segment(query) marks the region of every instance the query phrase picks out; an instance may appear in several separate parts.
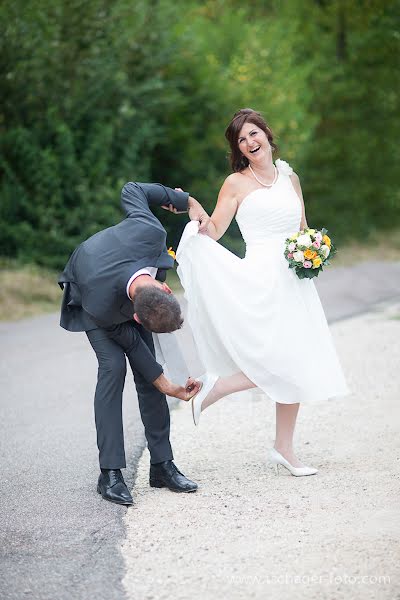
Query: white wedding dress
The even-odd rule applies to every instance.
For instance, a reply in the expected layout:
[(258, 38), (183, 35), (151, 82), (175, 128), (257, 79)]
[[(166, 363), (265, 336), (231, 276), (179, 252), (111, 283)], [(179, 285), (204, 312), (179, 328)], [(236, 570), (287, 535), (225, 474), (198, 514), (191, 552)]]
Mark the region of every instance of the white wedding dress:
[(178, 272), (188, 303), (188, 319), (200, 357), (206, 370), (221, 376), (242, 372), (275, 402), (283, 403), (312, 402), (349, 393), (335, 350), (322, 306), (313, 281), (308, 279), (300, 280), (289, 267), (283, 253), (285, 240), (299, 230), (301, 218), (301, 204), (290, 179), (291, 167), (283, 161), (276, 161), (279, 172), (277, 181), (272, 187), (256, 189), (247, 195), (238, 208), (236, 219), (246, 245), (245, 259), (240, 259), (208, 236), (198, 233), (198, 221), (192, 221), (186, 226), (177, 250)]

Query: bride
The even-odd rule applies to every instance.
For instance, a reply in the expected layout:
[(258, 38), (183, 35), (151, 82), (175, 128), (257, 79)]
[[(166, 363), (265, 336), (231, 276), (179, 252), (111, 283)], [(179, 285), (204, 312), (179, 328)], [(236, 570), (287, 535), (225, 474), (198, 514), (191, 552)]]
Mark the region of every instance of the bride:
[[(277, 472), (280, 464), (296, 476), (317, 474), (317, 469), (303, 465), (294, 453), (293, 436), (300, 403), (316, 401), (349, 393), (338, 361), (326, 320), (314, 283), (308, 279), (300, 280), (288, 266), (284, 253), (284, 241), (299, 230), (308, 227), (299, 178), (285, 161), (278, 160), (273, 164), (273, 153), (276, 149), (271, 130), (259, 113), (250, 109), (241, 109), (234, 115), (225, 134), (230, 145), (232, 174), (227, 177), (221, 189), (205, 235), (199, 234), (197, 221), (191, 221), (186, 227), (177, 250), (178, 272), (188, 303), (188, 318), (200, 357), (208, 373), (201, 378), (204, 387), (192, 400), (193, 419), (197, 426), (202, 411), (229, 394), (258, 387), (276, 403), (276, 437), (274, 446), (269, 452), (269, 460)], [(240, 259), (215, 241), (222, 237), (235, 216), (246, 246), (245, 259)]]

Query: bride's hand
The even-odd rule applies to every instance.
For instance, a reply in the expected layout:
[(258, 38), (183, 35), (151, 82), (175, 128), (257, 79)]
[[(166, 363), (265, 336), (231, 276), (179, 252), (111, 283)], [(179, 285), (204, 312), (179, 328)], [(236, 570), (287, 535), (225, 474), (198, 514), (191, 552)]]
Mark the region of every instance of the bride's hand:
[(195, 199), (189, 195), (188, 204), (188, 212), (190, 220), (199, 221), (199, 233), (207, 234), (208, 226), (210, 221), (210, 217), (199, 202)]

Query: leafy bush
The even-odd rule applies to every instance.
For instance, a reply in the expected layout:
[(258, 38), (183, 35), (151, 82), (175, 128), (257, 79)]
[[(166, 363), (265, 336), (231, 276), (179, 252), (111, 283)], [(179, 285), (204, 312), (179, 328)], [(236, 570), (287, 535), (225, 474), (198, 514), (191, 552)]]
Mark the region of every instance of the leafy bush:
[[(383, 3), (376, 0), (290, 3), (255, 1), (248, 6), (233, 0), (200, 2), (177, 0), (116, 0), (110, 3), (103, 0), (34, 0), (30, 3), (7, 0), (0, 5), (2, 93), (0, 103), (0, 169), (0, 255), (61, 269), (75, 245), (93, 233), (120, 220), (119, 193), (126, 180), (157, 181), (187, 189), (211, 211), (225, 176), (229, 173), (224, 129), (235, 110), (247, 105), (262, 111), (277, 135), (281, 157), (290, 162), (301, 177), (310, 226), (328, 226), (338, 241), (350, 234), (362, 237), (378, 229), (395, 226), (400, 220), (397, 166), (399, 159), (399, 72), (396, 65), (399, 52), (398, 11), (394, 3)], [(176, 246), (185, 219), (163, 213), (171, 245)], [(243, 248), (234, 224), (224, 242), (240, 253)]]

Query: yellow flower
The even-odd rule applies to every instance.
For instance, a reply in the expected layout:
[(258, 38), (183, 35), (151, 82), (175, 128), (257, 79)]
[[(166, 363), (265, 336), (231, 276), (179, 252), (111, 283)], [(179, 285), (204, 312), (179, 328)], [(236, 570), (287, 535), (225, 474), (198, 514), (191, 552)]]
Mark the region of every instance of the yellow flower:
[(330, 248), (331, 246), (331, 239), (328, 237), (330, 236), (324, 235), (322, 239), (322, 240), (324, 243), (325, 244)]
[(168, 247), (168, 251), (167, 251), (170, 256), (175, 260), (176, 258), (176, 254), (171, 246), (169, 249)]
[(307, 232), (308, 233), (312, 235), (314, 235), (316, 231), (315, 229), (308, 229)]
[(317, 268), (321, 265), (322, 261), (322, 260), (318, 255), (315, 259), (314, 257), (313, 264), (313, 268)]
[(309, 249), (307, 249), (304, 253), (304, 255), (307, 260), (311, 260), (314, 259), (317, 255), (317, 253), (316, 252)]

